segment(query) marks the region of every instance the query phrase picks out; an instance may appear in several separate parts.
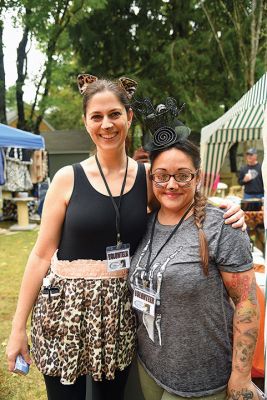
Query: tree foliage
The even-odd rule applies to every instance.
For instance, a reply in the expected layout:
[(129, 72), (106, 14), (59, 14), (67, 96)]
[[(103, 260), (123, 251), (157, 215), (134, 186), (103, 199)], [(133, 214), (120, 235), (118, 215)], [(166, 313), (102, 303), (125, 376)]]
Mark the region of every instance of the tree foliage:
[(33, 34), (46, 57), (46, 63), (36, 82), (36, 95), (32, 107), (30, 126), (32, 130), (38, 131), (38, 126), (46, 111), (57, 128), (78, 127), (81, 123), (81, 100), (77, 94), (76, 75), (81, 72), (86, 72), (115, 79), (125, 75), (137, 80), (139, 84), (137, 97), (149, 96), (156, 103), (161, 102), (167, 96), (174, 96), (179, 104), (186, 103), (186, 109), (180, 116), (183, 121), (190, 125), (194, 132), (199, 132), (202, 127), (219, 116), (237, 101), (240, 97), (267, 70), (267, 13), (266, 0), (187, 0), (115, 0), (111, 1), (85, 0), (16, 0), (16, 9), (20, 8), (20, 23), (28, 31), (29, 39)]
[(3, 1), (5, 0), (0, 0), (0, 123), (2, 123), (6, 124), (7, 120), (6, 119), (6, 82), (5, 78), (4, 59), (4, 53), (3, 51), (4, 47), (3, 38), (4, 20), (4, 16), (5, 12), (14, 6), (15, 2), (16, 1), (10, 0), (9, 2)]
[[(12, 5), (15, 12), (14, 21), (15, 25), (20, 25), (23, 30), (22, 38), (17, 49), (17, 67), (16, 96), (18, 115), (18, 126), (24, 129), (28, 129), (38, 133), (40, 124), (47, 108), (47, 100), (50, 91), (53, 71), (56, 69), (57, 61), (63, 56), (64, 48), (62, 44), (64, 41), (63, 37), (67, 27), (73, 23), (78, 23), (80, 17), (85, 12), (91, 13), (92, 7), (97, 8), (104, 4), (104, 0), (58, 0), (54, 1), (48, 0), (16, 0)], [(31, 111), (28, 120), (26, 120), (23, 100), (24, 96), (23, 88), (27, 77), (27, 44), (33, 35), (36, 39), (46, 58), (44, 67), (36, 81), (36, 91), (34, 100), (31, 106)]]
[(100, 76), (118, 77), (127, 74), (140, 82), (139, 95), (151, 97), (156, 103), (168, 95), (175, 97), (179, 104), (187, 102), (186, 110), (181, 117), (196, 131), (217, 117), (231, 106), (254, 82), (266, 70), (266, 59), (264, 62), (264, 47), (266, 55), (266, 34), (263, 29), (266, 18), (266, 3), (264, 8), (263, 0), (238, 2), (234, 0), (228, 1), (182, 1), (170, 0), (165, 2), (158, 0), (138, 1), (121, 0), (108, 3), (104, 9), (95, 11), (89, 15), (85, 15), (78, 25), (71, 26), (70, 36), (81, 70)]

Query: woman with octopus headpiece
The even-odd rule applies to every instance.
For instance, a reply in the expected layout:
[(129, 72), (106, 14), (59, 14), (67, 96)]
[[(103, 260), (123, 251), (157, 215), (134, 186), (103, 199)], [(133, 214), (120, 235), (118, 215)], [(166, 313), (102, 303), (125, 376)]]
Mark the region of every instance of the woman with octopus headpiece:
[[(17, 308), (7, 349), (9, 370), (13, 372), (16, 356), (20, 354), (30, 364), (26, 323), (32, 309), (32, 355), (36, 365), (44, 377), (49, 400), (68, 399), (84, 400), (86, 395), (86, 375), (92, 375), (93, 399), (122, 400), (130, 365), (135, 353), (136, 334), (135, 319), (127, 284), (129, 261), (145, 231), (147, 206), (152, 200), (151, 183), (149, 179), (149, 166), (137, 163), (126, 154), (125, 142), (133, 117), (130, 100), (137, 86), (135, 81), (125, 77), (115, 81), (99, 79), (91, 75), (78, 75), (78, 85), (83, 98), (83, 122), (96, 147), (96, 154), (81, 162), (61, 169), (56, 174), (46, 195), (39, 236), (28, 260), (22, 283)], [(236, 221), (241, 213), (233, 207), (227, 214), (234, 214), (231, 221)]]
[(249, 238), (246, 232), (232, 229), (223, 223), (221, 210), (206, 203), (206, 199), (201, 195), (200, 178), (200, 158), (199, 149), (187, 139), (190, 130), (176, 119), (178, 112), (173, 99), (168, 99), (165, 105), (154, 109), (150, 101), (138, 102), (133, 109), (144, 115), (144, 120), (153, 136), (148, 148), (150, 152), (151, 170), (150, 176), (153, 186), (153, 192), (160, 205), (159, 209), (149, 216), (147, 231), (137, 249), (131, 263), (129, 280), (133, 293), (133, 306), (137, 311), (139, 326), (137, 331), (138, 341), (139, 376), (145, 400), (197, 399), (216, 400), (257, 399), (257, 394), (251, 380), (251, 370), (258, 330), (258, 313), (255, 278)]

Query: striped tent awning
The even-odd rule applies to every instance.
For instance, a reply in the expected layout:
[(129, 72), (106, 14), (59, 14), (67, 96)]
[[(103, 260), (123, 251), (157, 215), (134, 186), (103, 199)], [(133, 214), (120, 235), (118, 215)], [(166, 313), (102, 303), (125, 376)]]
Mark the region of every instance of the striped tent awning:
[(229, 150), (234, 143), (250, 140), (259, 140), (262, 136), (262, 130), (264, 119), (264, 113), (267, 102), (267, 72), (227, 113), (201, 130), (201, 154), (204, 186), (206, 195), (209, 195), (226, 156)]

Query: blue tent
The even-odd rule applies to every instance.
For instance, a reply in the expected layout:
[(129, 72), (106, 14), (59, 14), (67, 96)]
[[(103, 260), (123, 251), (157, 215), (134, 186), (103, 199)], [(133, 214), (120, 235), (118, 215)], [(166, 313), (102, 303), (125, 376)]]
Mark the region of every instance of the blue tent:
[(28, 149), (45, 149), (45, 144), (43, 136), (33, 134), (19, 129), (15, 128), (2, 124), (0, 124), (0, 147), (14, 147)]

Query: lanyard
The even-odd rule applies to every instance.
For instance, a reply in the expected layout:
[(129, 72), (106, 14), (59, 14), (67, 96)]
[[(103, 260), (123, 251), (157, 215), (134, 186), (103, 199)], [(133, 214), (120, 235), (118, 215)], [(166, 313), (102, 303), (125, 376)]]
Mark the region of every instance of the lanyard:
[(158, 214), (158, 211), (156, 212), (152, 227), (151, 235), (149, 245), (149, 249), (148, 259), (146, 265), (146, 271), (148, 272), (151, 266), (162, 250), (170, 240), (176, 232), (184, 220), (186, 216), (192, 208), (194, 204), (195, 203), (192, 203), (182, 216), (180, 220), (174, 228), (171, 233), (167, 239), (160, 248), (154, 257), (151, 262), (152, 249), (152, 245), (154, 236), (155, 227)]
[(121, 201), (125, 186), (126, 182), (128, 167), (128, 156), (127, 156), (125, 173), (121, 189), (118, 207), (113, 197), (107, 182), (100, 164), (97, 155), (95, 155), (96, 162), (102, 178), (110, 198), (116, 214), (116, 221), (117, 241), (117, 246), (121, 244), (120, 229), (120, 211)]

